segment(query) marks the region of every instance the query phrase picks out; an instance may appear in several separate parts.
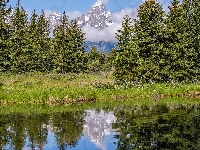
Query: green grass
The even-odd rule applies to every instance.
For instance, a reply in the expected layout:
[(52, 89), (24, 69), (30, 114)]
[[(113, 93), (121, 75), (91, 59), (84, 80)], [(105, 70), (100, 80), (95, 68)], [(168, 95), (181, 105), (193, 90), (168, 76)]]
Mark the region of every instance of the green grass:
[[(97, 101), (98, 103), (102, 102), (109, 103), (114, 103), (118, 101), (129, 101), (132, 103), (138, 103), (142, 104), (146, 98), (149, 103), (160, 102), (165, 102), (169, 103), (174, 100), (171, 98), (187, 98), (189, 102), (196, 100), (200, 100), (200, 82), (188, 84), (179, 83), (157, 84), (146, 84), (134, 86), (130, 88), (125, 88), (115, 85), (114, 84), (114, 80), (111, 75), (107, 75), (103, 73), (97, 74), (49, 74), (45, 75), (41, 74), (36, 74), (14, 75), (4, 74), (0, 76), (0, 104), (1, 106), (17, 104), (26, 105), (44, 104), (50, 106), (58, 106), (56, 105), (68, 106), (74, 104), (83, 105), (86, 101), (87, 103)], [(166, 98), (170, 98), (166, 101), (164, 99)], [(182, 103), (179, 99), (179, 103)], [(189, 99), (193, 98), (193, 100)]]

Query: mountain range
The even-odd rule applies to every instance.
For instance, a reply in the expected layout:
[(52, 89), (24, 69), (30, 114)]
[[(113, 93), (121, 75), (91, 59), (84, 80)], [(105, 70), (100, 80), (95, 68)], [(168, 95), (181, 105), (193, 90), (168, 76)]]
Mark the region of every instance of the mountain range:
[[(112, 20), (112, 16), (111, 12), (107, 11), (104, 4), (101, 2), (96, 2), (88, 11), (81, 16), (76, 19), (81, 28), (82, 28), (85, 26), (92, 28), (95, 28), (99, 30), (103, 30), (107, 27), (111, 26), (115, 22)], [(99, 51), (104, 52), (107, 54), (115, 45), (116, 44), (112, 42), (100, 41), (85, 41), (86, 51), (89, 51), (93, 45), (94, 46), (99, 50)], [(62, 17), (63, 16), (59, 13), (54, 11), (48, 16), (48, 20), (50, 21), (50, 25), (53, 30), (59, 23)]]

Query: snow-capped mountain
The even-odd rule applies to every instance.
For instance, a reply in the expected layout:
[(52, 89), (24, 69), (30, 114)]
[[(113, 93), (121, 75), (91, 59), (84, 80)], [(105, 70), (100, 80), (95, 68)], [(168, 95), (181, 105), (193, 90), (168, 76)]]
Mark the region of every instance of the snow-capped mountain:
[(47, 20), (48, 19), (50, 23), (50, 28), (52, 29), (56, 28), (54, 27), (57, 26), (60, 22), (61, 18), (62, 20), (62, 15), (59, 13), (54, 11), (48, 16)]
[(86, 13), (81, 16), (82, 17), (77, 18), (78, 24), (82, 27), (86, 25), (86, 26), (90, 27), (99, 28), (97, 29), (102, 29), (113, 24), (114, 22), (112, 21), (111, 14), (109, 11), (107, 11), (103, 3), (101, 2), (96, 2)]
[(112, 112), (105, 113), (102, 109), (101, 111), (97, 113), (96, 111), (90, 110), (86, 110), (86, 115), (84, 119), (85, 120), (84, 129), (84, 135), (88, 137), (91, 141), (92, 142), (95, 144), (98, 149), (104, 150), (106, 149), (105, 144), (105, 137), (109, 135), (113, 132), (116, 132), (112, 129), (112, 125), (116, 120), (116, 119)]
[[(81, 28), (85, 26), (102, 30), (107, 27), (112, 25), (114, 23), (112, 20), (111, 13), (108, 11), (106, 9), (104, 4), (100, 2), (96, 2), (88, 11), (81, 16), (77, 18), (77, 21)], [(86, 51), (89, 51), (93, 45), (94, 46), (99, 50), (99, 51), (104, 52), (107, 54), (113, 48), (114, 48), (115, 43), (102, 41), (90, 42), (92, 41), (85, 41)], [(62, 15), (60, 13), (53, 11), (48, 17), (48, 19), (50, 23), (51, 31), (59, 24), (61, 19), (62, 19)]]

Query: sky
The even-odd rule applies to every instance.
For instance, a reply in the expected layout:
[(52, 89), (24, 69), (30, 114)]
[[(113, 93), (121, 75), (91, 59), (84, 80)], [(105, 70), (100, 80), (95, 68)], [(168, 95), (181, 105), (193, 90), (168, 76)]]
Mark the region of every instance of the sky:
[[(56, 11), (62, 14), (65, 10), (66, 13), (69, 17), (69, 19), (75, 19), (79, 17), (89, 9), (95, 2), (100, 1), (104, 3), (107, 10), (111, 12), (112, 14), (112, 18), (115, 23), (111, 26), (107, 28), (103, 31), (99, 31), (98, 29), (92, 29), (87, 27), (83, 28), (83, 30), (86, 34), (85, 36), (87, 40), (92, 41), (101, 41), (116, 42), (115, 34), (117, 30), (121, 29), (121, 24), (125, 15), (132, 15), (133, 18), (136, 18), (137, 15), (136, 10), (145, 0), (21, 0), (21, 4), (26, 11), (29, 16), (30, 16), (34, 9), (36, 9), (37, 14), (40, 14), (42, 10), (44, 10), (47, 17), (52, 11)], [(170, 4), (170, 0), (156, 0), (162, 4), (164, 10), (168, 11), (168, 7)], [(11, 7), (15, 7), (17, 2), (17, 0), (10, 0), (10, 1), (7, 6), (11, 5)], [(125, 9), (130, 11), (125, 11), (123, 12), (121, 11)], [(131, 12), (135, 12), (133, 14), (129, 13)]]

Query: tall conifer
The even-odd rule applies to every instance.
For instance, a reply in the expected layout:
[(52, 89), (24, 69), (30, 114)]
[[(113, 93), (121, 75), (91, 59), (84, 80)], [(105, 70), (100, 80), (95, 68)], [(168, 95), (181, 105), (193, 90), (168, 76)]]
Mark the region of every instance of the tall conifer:
[(117, 48), (115, 51), (115, 56), (113, 62), (115, 68), (114, 73), (115, 81), (119, 84), (125, 83), (126, 84), (130, 84), (135, 78), (137, 76), (135, 71), (136, 65), (137, 67), (138, 54), (136, 50), (135, 44), (135, 40), (133, 36), (134, 35), (133, 28), (133, 24), (132, 19), (127, 16), (124, 19), (123, 23), (122, 21), (122, 29), (118, 30), (117, 34), (116, 32), (116, 37), (118, 41), (117, 44)]
[(84, 34), (78, 25), (76, 21), (71, 21), (71, 23), (68, 22), (68, 19), (65, 13), (64, 14), (61, 21), (61, 22), (56, 28), (54, 31), (54, 50), (56, 55), (55, 56), (55, 70), (60, 73), (67, 73), (71, 72), (76, 73), (80, 72), (85, 71), (87, 62), (85, 50), (84, 52)]
[(23, 8), (20, 3), (20, 0), (18, 0), (17, 4), (12, 15), (11, 16), (11, 35), (10, 37), (12, 41), (12, 50), (11, 48), (12, 56), (12, 66), (11, 68), (12, 72), (16, 73), (20, 73), (27, 72), (29, 68), (27, 68), (27, 66), (29, 63), (28, 57), (29, 55), (27, 39), (28, 38), (27, 25), (28, 24), (27, 17), (25, 10)]
[(187, 32), (188, 28), (188, 21), (189, 20), (185, 19), (186, 12), (180, 4), (178, 0), (172, 0), (172, 4), (169, 8), (170, 10), (167, 16), (166, 23), (167, 29), (167, 33), (166, 31), (167, 38), (166, 40), (168, 41), (166, 47), (167, 45), (168, 50), (166, 54), (168, 61), (169, 59), (168, 63), (167, 74), (168, 80), (178, 81), (178, 82), (191, 80), (194, 76), (193, 70), (191, 70), (192, 65), (193, 67), (193, 63), (190, 59), (189, 61), (190, 50), (192, 50), (188, 47), (190, 39), (190, 32)]
[(6, 8), (7, 1), (3, 0), (1, 0), (0, 3), (0, 72), (4, 72), (9, 70), (10, 69), (11, 61), (9, 46), (9, 32), (8, 15), (10, 14), (11, 10), (10, 7), (7, 11)]

